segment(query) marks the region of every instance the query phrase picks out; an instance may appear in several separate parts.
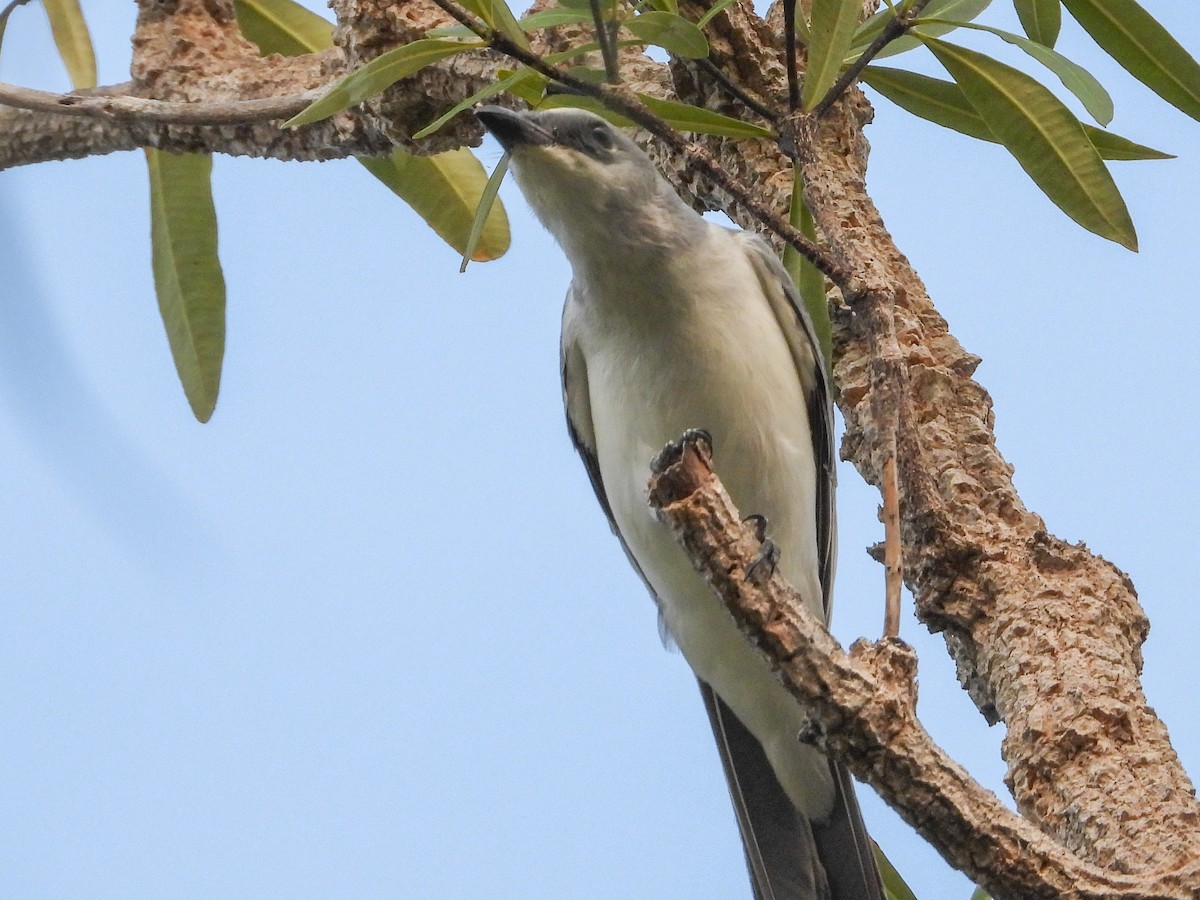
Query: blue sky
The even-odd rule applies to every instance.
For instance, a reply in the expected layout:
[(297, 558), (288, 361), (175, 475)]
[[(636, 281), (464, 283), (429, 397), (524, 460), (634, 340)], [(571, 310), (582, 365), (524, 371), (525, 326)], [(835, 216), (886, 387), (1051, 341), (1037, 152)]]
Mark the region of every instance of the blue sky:
[[(457, 257), (352, 161), (299, 165), (220, 157), (213, 172), (229, 296), (228, 345), (221, 399), (209, 425), (195, 423), (178, 386), (155, 305), (149, 265), (147, 182), (140, 153), (0, 173), (0, 590), (0, 845), (0, 896), (16, 898), (247, 897), (729, 898), (749, 896), (732, 814), (695, 685), (681, 657), (660, 647), (652, 606), (607, 528), (563, 429), (557, 370), (558, 318), (568, 267), (510, 185), (503, 190), (515, 234), (509, 256), (458, 275)], [(887, 222), (961, 342), (984, 359), (977, 376), (995, 398), (998, 437), (1025, 500), (1058, 536), (1085, 542), (1131, 575), (1153, 624), (1146, 652), (1145, 688), (1189, 770), (1200, 770), (1200, 736), (1188, 683), (1195, 679), (1190, 588), (1198, 503), (1194, 259), (1200, 129), (1101, 58), (1071, 28), (1061, 46), (1113, 90), (1119, 133), (1180, 155), (1176, 161), (1114, 165), (1142, 240), (1137, 256), (1080, 230), (1044, 200), (1005, 153), (913, 119), (879, 100), (869, 182)], [(932, 733), (985, 784), (1005, 796), (999, 728), (987, 729), (957, 684), (944, 648), (906, 611), (901, 631), (920, 651), (921, 715)], [(862, 549), (879, 538), (875, 494), (845, 465), (840, 480), (841, 551), (834, 632), (845, 643), (880, 630), (882, 575)], [(922, 898), (967, 898), (971, 887), (864, 788), (868, 825)], [(51, 89), (68, 87), (37, 8), (15, 13), (0, 61), (0, 79)], [(133, 7), (83, 1), (96, 33), (102, 82), (125, 80)], [(1195, 53), (1200, 29), (1189, 9), (1157, 0), (1146, 5)], [(490, 167), (500, 152), (488, 143), (479, 152)]]

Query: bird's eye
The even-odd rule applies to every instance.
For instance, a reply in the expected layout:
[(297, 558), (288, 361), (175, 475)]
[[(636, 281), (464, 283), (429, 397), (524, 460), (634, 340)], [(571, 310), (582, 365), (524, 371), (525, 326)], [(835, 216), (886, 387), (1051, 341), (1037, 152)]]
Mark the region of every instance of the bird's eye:
[(592, 140), (596, 146), (603, 150), (611, 150), (615, 145), (612, 133), (606, 126), (598, 125), (592, 129)]

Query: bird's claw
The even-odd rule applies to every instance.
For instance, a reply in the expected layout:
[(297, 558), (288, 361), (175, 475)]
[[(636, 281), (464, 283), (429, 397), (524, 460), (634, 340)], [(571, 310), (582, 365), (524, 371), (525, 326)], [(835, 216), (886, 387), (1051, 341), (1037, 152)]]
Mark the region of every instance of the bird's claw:
[(742, 521), (752, 525), (756, 537), (760, 544), (760, 548), (754, 559), (747, 567), (745, 572), (746, 580), (759, 587), (767, 582), (774, 573), (780, 557), (780, 548), (766, 536), (768, 522), (765, 516), (758, 514), (752, 514)]
[(678, 439), (670, 442), (654, 457), (651, 463), (651, 469), (654, 475), (660, 475), (680, 460), (686, 447), (690, 444), (704, 444), (707, 454), (711, 456), (713, 444), (711, 434), (704, 429), (690, 428)]

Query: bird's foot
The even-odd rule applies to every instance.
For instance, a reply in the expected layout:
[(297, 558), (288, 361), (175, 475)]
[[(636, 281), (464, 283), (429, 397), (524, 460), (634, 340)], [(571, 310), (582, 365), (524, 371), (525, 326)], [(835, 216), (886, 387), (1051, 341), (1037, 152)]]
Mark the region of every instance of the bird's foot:
[(651, 463), (651, 470), (653, 474), (660, 475), (681, 459), (685, 448), (690, 444), (704, 444), (707, 455), (712, 456), (712, 438), (710, 433), (703, 429), (692, 428), (687, 430), (679, 439), (669, 442), (654, 458)]
[(758, 553), (746, 569), (746, 578), (750, 583), (761, 586), (774, 574), (780, 555), (779, 547), (765, 535), (768, 523), (766, 517), (760, 514), (752, 514), (742, 521), (752, 525), (757, 539), (760, 543), (760, 548)]

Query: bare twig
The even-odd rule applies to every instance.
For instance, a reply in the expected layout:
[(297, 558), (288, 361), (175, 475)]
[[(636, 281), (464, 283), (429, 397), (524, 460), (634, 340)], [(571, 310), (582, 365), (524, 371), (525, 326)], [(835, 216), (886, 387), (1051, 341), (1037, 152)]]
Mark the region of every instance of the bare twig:
[(777, 124), (779, 120), (778, 114), (734, 83), (711, 58), (702, 58), (694, 61), (700, 68), (711, 77), (731, 96), (752, 111), (773, 124)]
[(599, 45), (605, 69), (606, 79), (610, 84), (616, 84), (620, 82), (619, 67), (613, 33), (610, 29), (601, 8), (601, 0), (588, 0), (595, 28), (596, 40)]
[(884, 638), (899, 637), (900, 601), (902, 579), (900, 518), (895, 439), (889, 443), (889, 452), (882, 469), (885, 537), (884, 559), (885, 571), (885, 611), (883, 633)]
[(70, 116), (81, 116), (115, 121), (136, 119), (145, 122), (187, 125), (219, 125), (257, 122), (288, 118), (303, 109), (320, 95), (320, 89), (278, 97), (198, 103), (153, 100), (124, 94), (114, 94), (103, 88), (92, 92), (54, 93), (8, 84), (0, 83), (0, 105)]
[(799, 109), (799, 81), (797, 64), (796, 39), (796, 21), (797, 7), (796, 0), (783, 0), (784, 33), (789, 105), (789, 111), (794, 112)]

